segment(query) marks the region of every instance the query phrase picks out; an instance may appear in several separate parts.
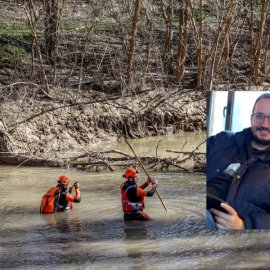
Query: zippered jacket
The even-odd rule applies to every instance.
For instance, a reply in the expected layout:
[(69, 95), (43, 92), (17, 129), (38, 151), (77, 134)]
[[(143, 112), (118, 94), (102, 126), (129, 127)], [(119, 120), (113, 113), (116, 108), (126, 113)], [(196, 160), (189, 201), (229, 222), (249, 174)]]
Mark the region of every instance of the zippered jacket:
[(246, 229), (270, 229), (270, 152), (262, 156), (255, 156), (248, 158), (246, 154), (247, 145), (250, 145), (253, 137), (250, 127), (240, 132), (234, 133), (226, 131), (221, 132), (214, 136), (210, 137), (207, 141), (207, 184), (209, 185), (232, 163), (241, 163), (241, 168), (237, 171), (233, 177), (227, 193), (226, 200), (236, 211), (240, 217), (244, 220)]

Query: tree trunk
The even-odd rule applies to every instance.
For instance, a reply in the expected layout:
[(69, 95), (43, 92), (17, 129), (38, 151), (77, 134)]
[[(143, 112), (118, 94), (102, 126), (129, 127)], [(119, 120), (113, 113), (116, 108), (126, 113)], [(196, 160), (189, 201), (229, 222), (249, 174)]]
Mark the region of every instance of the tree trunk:
[(221, 47), (219, 57), (218, 56), (215, 63), (214, 72), (217, 73), (220, 67), (221, 65), (222, 67), (222, 61), (224, 61), (225, 66), (224, 64), (225, 67), (228, 60), (230, 52), (230, 32), (232, 24), (234, 18), (234, 14), (236, 6), (236, 5), (237, 4), (232, 2), (228, 10), (225, 15), (224, 20), (224, 33), (223, 42), (221, 43)]
[(55, 67), (58, 50), (58, 15), (59, 11), (58, 0), (45, 0), (44, 3), (45, 16), (44, 19), (44, 29), (45, 47), (47, 55), (47, 59), (50, 64), (54, 66)]
[(263, 42), (263, 37), (266, 20), (269, 7), (269, 1), (263, 0), (262, 0), (262, 4), (260, 21), (259, 30), (256, 47), (254, 52), (253, 59), (254, 59), (253, 64), (253, 80), (256, 84), (257, 83), (259, 78), (261, 65), (260, 61)]
[(197, 56), (197, 64), (198, 68), (197, 77), (197, 89), (201, 89), (202, 87), (203, 70), (202, 55), (202, 44), (203, 26), (203, 2), (204, 1), (200, 0), (200, 13), (199, 30), (198, 39)]
[(134, 53), (136, 44), (137, 30), (137, 24), (138, 22), (141, 5), (141, 0), (136, 0), (135, 5), (135, 7), (132, 22), (132, 30), (130, 39), (129, 43), (128, 58), (127, 77), (127, 84), (129, 87), (132, 80), (132, 70), (134, 58)]
[(165, 40), (164, 47), (164, 51), (163, 60), (165, 68), (170, 70), (171, 62), (171, 48), (172, 30), (172, 26), (173, 6), (173, 1), (171, 0), (169, 2), (169, 4), (167, 8), (165, 9), (164, 3), (163, 0), (161, 0), (161, 5), (162, 15), (164, 19), (166, 25)]
[(152, 19), (146, 10), (145, 12), (147, 20), (148, 31), (149, 35), (149, 41), (147, 45), (146, 58), (145, 63), (143, 67), (143, 72), (140, 81), (140, 88), (142, 91), (143, 86), (144, 86), (146, 74), (149, 68), (149, 64), (151, 59), (151, 53), (153, 45), (153, 24)]
[(185, 66), (185, 61), (187, 52), (188, 38), (188, 32), (187, 27), (188, 29), (189, 12), (188, 3), (187, 5), (186, 0), (179, 0), (180, 5), (179, 16), (179, 38), (178, 47), (177, 58), (176, 77), (176, 81), (178, 82), (182, 80), (184, 76)]
[[(38, 38), (36, 30), (36, 28), (38, 21), (38, 17), (36, 14), (36, 8), (32, 1), (30, 0), (27, 5), (24, 6), (24, 10), (25, 10), (29, 25), (31, 29), (32, 35), (32, 46), (35, 46), (35, 47), (39, 62), (41, 71), (42, 72), (43, 80), (46, 90), (42, 92), (50, 98), (49, 94), (50, 90), (46, 73), (44, 66), (44, 63), (40, 45), (39, 46)], [(34, 56), (33, 51), (34, 53), (34, 48), (32, 47), (32, 58), (33, 56), (32, 62), (33, 60), (32, 65), (34, 65)]]

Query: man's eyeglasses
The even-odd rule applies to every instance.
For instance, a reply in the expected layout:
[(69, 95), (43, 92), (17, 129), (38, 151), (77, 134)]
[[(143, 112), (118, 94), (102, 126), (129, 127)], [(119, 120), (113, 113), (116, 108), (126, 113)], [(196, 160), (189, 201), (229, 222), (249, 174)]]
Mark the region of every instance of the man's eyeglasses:
[(270, 123), (270, 115), (266, 115), (261, 113), (255, 113), (251, 114), (251, 115), (256, 122), (259, 123), (263, 123), (266, 118), (267, 118), (269, 125)]

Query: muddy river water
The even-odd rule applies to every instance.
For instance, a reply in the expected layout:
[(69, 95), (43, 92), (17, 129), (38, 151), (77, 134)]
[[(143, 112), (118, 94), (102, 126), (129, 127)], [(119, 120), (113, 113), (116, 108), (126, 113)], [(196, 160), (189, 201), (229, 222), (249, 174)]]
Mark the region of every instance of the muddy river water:
[[(124, 222), (121, 208), (119, 186), (123, 180), (122, 176), (123, 172), (105, 172), (99, 173), (60, 169), (0, 166), (0, 269), (269, 269), (270, 261), (270, 231), (243, 231), (239, 232), (217, 231), (211, 232), (205, 230), (204, 210), (205, 206), (205, 176), (201, 174), (157, 172), (151, 172), (159, 180), (159, 191), (169, 211), (164, 210), (157, 196), (146, 198), (146, 212), (153, 218), (149, 222)], [(71, 211), (62, 213), (43, 215), (39, 214), (39, 206), (42, 195), (52, 186), (56, 184), (58, 176), (63, 174), (68, 175), (72, 181), (80, 181), (82, 200), (80, 204), (76, 204)], [(166, 141), (170, 150), (174, 143), (174, 149), (182, 147), (181, 136)], [(200, 134), (193, 144), (197, 145), (203, 138), (204, 134)], [(140, 182), (144, 181), (146, 177), (141, 173)], [(121, 148), (121, 145), (117, 145), (113, 148)], [(187, 136), (188, 141), (193, 136)], [(148, 140), (147, 145), (152, 145)], [(142, 150), (147, 150), (145, 145)]]

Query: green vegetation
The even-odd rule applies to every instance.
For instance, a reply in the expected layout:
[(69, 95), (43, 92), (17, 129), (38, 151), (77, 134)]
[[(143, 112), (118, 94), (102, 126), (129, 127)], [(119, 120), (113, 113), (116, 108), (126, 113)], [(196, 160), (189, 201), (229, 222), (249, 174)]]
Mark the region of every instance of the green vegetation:
[(22, 64), (23, 60), (27, 59), (29, 55), (23, 48), (8, 44), (4, 44), (6, 45), (0, 45), (0, 63), (1, 65), (5, 64), (6, 65), (10, 65), (14, 67), (19, 66)]
[(0, 38), (2, 39), (7, 38), (7, 39), (16, 37), (20, 37), (20, 38), (28, 36), (31, 34), (31, 30), (27, 27), (24, 25), (9, 25), (3, 24), (5, 25), (0, 25)]

